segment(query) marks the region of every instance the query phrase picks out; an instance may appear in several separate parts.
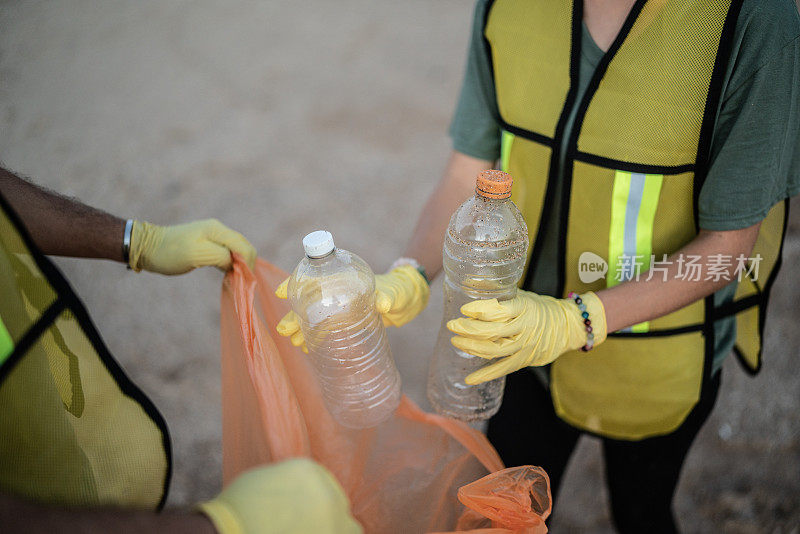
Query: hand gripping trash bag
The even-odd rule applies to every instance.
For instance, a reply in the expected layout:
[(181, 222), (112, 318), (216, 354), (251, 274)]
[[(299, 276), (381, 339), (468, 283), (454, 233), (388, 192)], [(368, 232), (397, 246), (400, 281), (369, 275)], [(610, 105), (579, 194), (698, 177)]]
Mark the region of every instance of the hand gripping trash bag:
[(460, 422), (424, 412), (405, 396), (393, 417), (375, 428), (355, 430), (340, 426), (327, 411), (307, 356), (275, 332), (275, 326), (288, 309), (288, 303), (274, 296), (275, 287), (288, 275), (276, 267), (260, 259), (254, 273), (237, 257), (223, 284), (221, 315), (223, 440), (223, 479), (226, 484), (246, 469), (294, 457), (309, 457), (321, 463), (335, 475), (347, 493), (353, 514), (368, 533), (482, 532), (539, 534), (547, 531), (544, 521), (551, 511), (549, 481), (543, 470), (529, 466), (505, 469), (499, 457), (484, 435)]

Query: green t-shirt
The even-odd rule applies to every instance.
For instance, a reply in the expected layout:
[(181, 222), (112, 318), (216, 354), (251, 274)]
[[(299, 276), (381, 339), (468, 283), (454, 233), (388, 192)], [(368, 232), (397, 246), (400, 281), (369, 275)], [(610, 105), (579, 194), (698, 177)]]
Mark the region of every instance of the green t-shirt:
[[(773, 205), (800, 192), (800, 16), (792, 0), (745, 0), (736, 26), (731, 59), (724, 79), (722, 104), (712, 140), (709, 172), (699, 196), (699, 226), (704, 229), (718, 231), (746, 228), (762, 220)], [(494, 118), (498, 113), (492, 73), (483, 39), (484, 19), (486, 0), (477, 0), (465, 74), (458, 103), (450, 129), (454, 150), (471, 156), (495, 162), (500, 157), (500, 127)], [(554, 294), (557, 286), (556, 260), (560, 220), (558, 210), (554, 208), (544, 240), (536, 274), (526, 285), (526, 289), (546, 294)], [(604, 54), (583, 26), (577, 103), (579, 102), (597, 65)], [(729, 318), (715, 324), (715, 354), (713, 370), (717, 371), (735, 343), (735, 319)], [(719, 304), (732, 300), (737, 284), (732, 283), (716, 293), (715, 302)], [(571, 110), (564, 137), (565, 143), (574, 122), (576, 107)], [(555, 198), (559, 198), (563, 179), (559, 171)]]

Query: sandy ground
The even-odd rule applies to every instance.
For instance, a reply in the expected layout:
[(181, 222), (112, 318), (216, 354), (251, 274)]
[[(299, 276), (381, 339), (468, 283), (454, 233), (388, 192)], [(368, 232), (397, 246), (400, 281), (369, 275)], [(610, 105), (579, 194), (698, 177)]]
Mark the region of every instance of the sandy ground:
[[(200, 2), (106, 1), (0, 2), (0, 156), (6, 165), (48, 186), (117, 214), (164, 224), (214, 216), (247, 235), (264, 257), (288, 270), (300, 259), (300, 237), (319, 226), (333, 231), (339, 245), (358, 253), (380, 272), (400, 253), (423, 203), (442, 170), (449, 147), (446, 130), (460, 83), (471, 15), (471, 2), (450, 0), (394, 2)], [(58, 260), (125, 369), (157, 403), (171, 426), (176, 462), (169, 504), (179, 506), (212, 496), (220, 487), (219, 301), (220, 273), (209, 269), (176, 278), (134, 273), (109, 262)], [(725, 366), (722, 398), (688, 459), (675, 505), (686, 532), (798, 532), (800, 521), (800, 399), (797, 265), (800, 261), (800, 217), (796, 216), (788, 237), (785, 268), (776, 287), (766, 345), (768, 357), (763, 371), (755, 380), (744, 375), (731, 358)], [(598, 443), (586, 438), (572, 462), (552, 526), (553, 532), (610, 532)], [(424, 378), (441, 311), (438, 287), (424, 316), (390, 338), (409, 394), (424, 405)]]

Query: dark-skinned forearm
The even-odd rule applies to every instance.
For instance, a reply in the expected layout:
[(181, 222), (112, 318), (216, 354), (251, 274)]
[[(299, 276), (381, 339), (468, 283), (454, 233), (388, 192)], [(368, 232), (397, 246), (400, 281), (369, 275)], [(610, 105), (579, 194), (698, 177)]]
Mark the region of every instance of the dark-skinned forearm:
[(108, 259), (123, 262), (122, 243), (125, 221), (117, 217), (39, 187), (0, 167), (0, 192), (19, 216), (38, 247), (46, 254), (51, 255)]
[(705, 280), (706, 274), (704, 269), (701, 280), (695, 281), (684, 280), (677, 277), (679, 266), (675, 260), (681, 255), (685, 257), (700, 256), (699, 263), (705, 266), (709, 263), (709, 256), (720, 254), (734, 258), (740, 255), (749, 256), (753, 249), (761, 223), (739, 230), (719, 232), (701, 231), (696, 238), (674, 254), (666, 258), (673, 263), (667, 266), (666, 275), (660, 273), (647, 281), (647, 273), (643, 273), (638, 281), (631, 280), (597, 293), (605, 308), (608, 332), (614, 332), (633, 325), (660, 317), (707, 296), (720, 289), (736, 278), (734, 273), (735, 261), (726, 272), (728, 279)]
[(159, 514), (152, 512), (104, 508), (82, 509), (61, 508), (36, 504), (16, 498), (0, 495), (0, 524), (3, 532), (8, 534), (19, 533), (31, 534), (56, 532), (68, 534), (76, 534), (104, 532), (113, 532), (114, 534), (163, 533), (211, 534), (216, 532), (210, 520), (205, 516), (196, 512), (169, 511)]

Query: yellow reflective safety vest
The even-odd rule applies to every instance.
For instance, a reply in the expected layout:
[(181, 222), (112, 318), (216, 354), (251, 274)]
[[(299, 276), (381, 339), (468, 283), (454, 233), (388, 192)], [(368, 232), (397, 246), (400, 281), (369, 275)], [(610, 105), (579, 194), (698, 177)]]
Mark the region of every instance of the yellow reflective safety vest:
[[(501, 167), (515, 177), (512, 199), (523, 213), (532, 236), (527, 275), (535, 270), (549, 211), (558, 202), (561, 220), (558, 260), (559, 293), (597, 291), (617, 282), (617, 271), (637, 261), (641, 272), (689, 242), (698, 234), (698, 197), (708, 168), (711, 139), (720, 105), (722, 86), (741, 0), (637, 0), (614, 43), (600, 62), (580, 103), (576, 99), (581, 47), (582, 1), (496, 0), (486, 6), (484, 38), (492, 66), (502, 136)], [(758, 278), (747, 277), (739, 283), (734, 302), (715, 308), (712, 295), (667, 315), (613, 334), (588, 354), (576, 351), (564, 354), (551, 365), (550, 382), (552, 399), (558, 416), (575, 426), (611, 438), (634, 440), (672, 432), (692, 410), (710, 376), (714, 349), (714, 320), (737, 314), (737, 354), (750, 371), (757, 372), (761, 361), (761, 340), (767, 298), (778, 269), (789, 201), (774, 206), (763, 223), (752, 258), (761, 255)], [(608, 276), (587, 283), (580, 280), (580, 258), (587, 251), (608, 265)], [(577, 113), (565, 154), (561, 154), (565, 123), (574, 105)], [(564, 157), (562, 198), (554, 198), (558, 161)]]
[(43, 503), (76, 506), (102, 505), (148, 509), (161, 508), (165, 500), (171, 472), (171, 450), (166, 424), (154, 405), (127, 377), (106, 348), (83, 306), (55, 266), (38, 250), (15, 213), (0, 194), (0, 373), (0, 494), (9, 494)]

